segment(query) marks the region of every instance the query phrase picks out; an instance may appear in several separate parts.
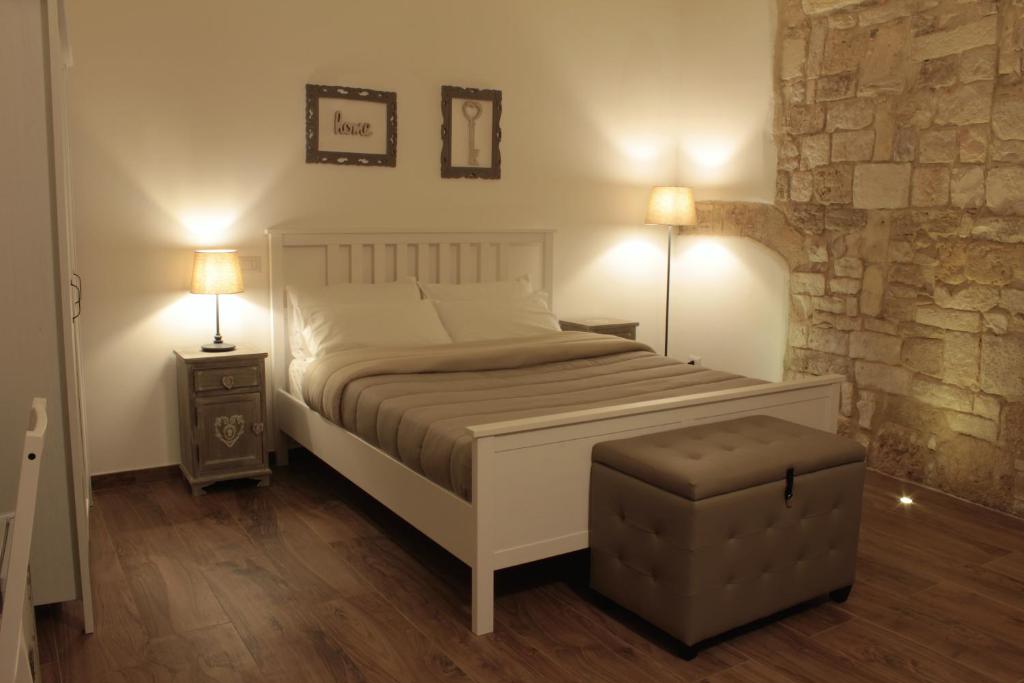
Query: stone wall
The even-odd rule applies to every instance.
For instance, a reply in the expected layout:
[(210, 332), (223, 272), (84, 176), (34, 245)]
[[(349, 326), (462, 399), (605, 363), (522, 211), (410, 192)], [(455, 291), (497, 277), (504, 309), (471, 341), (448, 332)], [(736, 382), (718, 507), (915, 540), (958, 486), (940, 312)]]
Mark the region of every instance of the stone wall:
[(776, 206), (701, 204), (701, 228), (751, 236), (779, 249), (793, 269), (787, 373), (791, 376), (837, 372), (849, 378), (842, 391), (841, 430), (869, 446), (871, 467), (939, 488), (980, 503), (1024, 516), (1024, 80), (1022, 76), (1024, 0), (897, 0), (866, 2), (854, 0), (779, 0), (776, 131), (779, 152)]

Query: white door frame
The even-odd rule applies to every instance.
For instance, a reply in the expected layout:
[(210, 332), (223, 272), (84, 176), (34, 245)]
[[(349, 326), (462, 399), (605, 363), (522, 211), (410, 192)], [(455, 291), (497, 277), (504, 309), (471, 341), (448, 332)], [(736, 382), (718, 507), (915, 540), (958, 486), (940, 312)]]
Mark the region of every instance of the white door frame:
[(70, 161), (70, 145), (67, 109), (67, 84), (68, 72), (72, 64), (70, 43), (68, 37), (64, 0), (44, 0), (46, 4), (49, 54), (50, 89), (53, 144), (53, 165), (58, 247), (58, 259), (62, 344), (64, 359), (64, 378), (68, 423), (68, 445), (72, 460), (73, 504), (76, 532), (76, 553), (85, 633), (93, 633), (94, 618), (89, 546), (89, 516), (91, 501), (91, 490), (85, 441), (85, 412), (83, 403), (77, 318), (80, 311), (81, 297), (80, 279), (73, 287), (73, 279), (77, 279), (74, 228), (72, 216)]

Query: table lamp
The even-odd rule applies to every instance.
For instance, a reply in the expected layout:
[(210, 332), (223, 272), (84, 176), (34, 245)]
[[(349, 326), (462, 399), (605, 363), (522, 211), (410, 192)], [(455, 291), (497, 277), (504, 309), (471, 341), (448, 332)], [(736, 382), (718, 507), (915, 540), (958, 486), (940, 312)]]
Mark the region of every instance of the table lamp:
[(669, 335), (671, 272), (674, 235), (678, 226), (696, 225), (696, 214), (693, 193), (689, 187), (658, 186), (651, 189), (645, 221), (646, 225), (669, 225), (668, 237), (665, 319), (665, 331), (664, 352), (667, 357), (669, 350)]
[(195, 250), (194, 255), (193, 272), (190, 292), (196, 294), (213, 294), (216, 298), (216, 332), (212, 343), (204, 344), (201, 349), (206, 352), (225, 352), (234, 350), (236, 345), (224, 343), (220, 331), (219, 298), (220, 294), (236, 294), (244, 291), (243, 282), (237, 251), (229, 249), (213, 249), (211, 250)]

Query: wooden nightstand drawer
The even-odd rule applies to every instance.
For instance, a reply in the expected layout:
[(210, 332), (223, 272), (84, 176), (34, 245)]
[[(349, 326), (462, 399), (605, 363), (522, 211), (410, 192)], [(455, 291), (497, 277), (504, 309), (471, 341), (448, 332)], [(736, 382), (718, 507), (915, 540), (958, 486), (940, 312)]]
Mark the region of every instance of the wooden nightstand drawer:
[(244, 389), (259, 387), (261, 383), (260, 368), (254, 365), (206, 369), (196, 369), (194, 373), (195, 390), (199, 392)]

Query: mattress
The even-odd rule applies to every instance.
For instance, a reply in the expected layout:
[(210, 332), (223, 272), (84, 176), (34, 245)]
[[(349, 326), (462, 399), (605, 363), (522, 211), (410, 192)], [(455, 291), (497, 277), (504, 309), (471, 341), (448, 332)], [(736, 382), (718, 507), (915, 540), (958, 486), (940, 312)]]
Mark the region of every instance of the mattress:
[(654, 353), (648, 346), (631, 340), (584, 332), (555, 332), (534, 337), (411, 348), (360, 348), (332, 354), (310, 362), (302, 380), (302, 398), (313, 410), (372, 444), (438, 484), (469, 500), (472, 492), (472, 441), (467, 426), (762, 384), (759, 380), (686, 364)]

